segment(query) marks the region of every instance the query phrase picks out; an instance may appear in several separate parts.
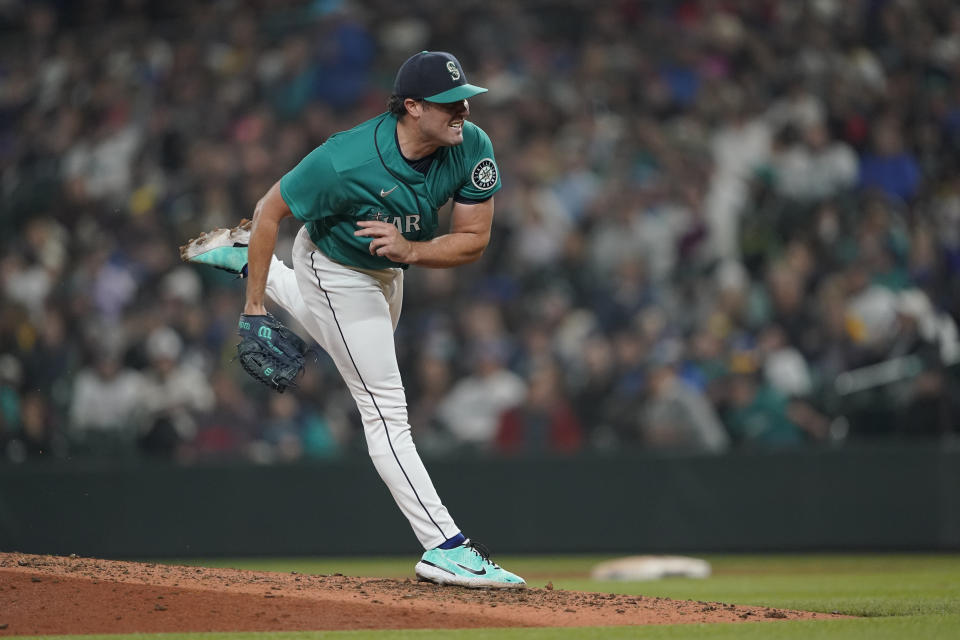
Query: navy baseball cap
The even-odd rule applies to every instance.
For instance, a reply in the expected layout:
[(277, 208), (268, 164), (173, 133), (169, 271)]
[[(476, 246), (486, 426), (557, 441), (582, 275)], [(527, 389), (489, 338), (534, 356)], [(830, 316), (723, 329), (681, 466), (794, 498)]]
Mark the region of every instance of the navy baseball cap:
[(469, 84), (458, 60), (451, 53), (435, 51), (423, 51), (408, 58), (398, 70), (394, 85), (394, 95), (404, 98), (422, 99), (430, 102), (441, 103), (457, 102), (487, 91), (487, 89)]

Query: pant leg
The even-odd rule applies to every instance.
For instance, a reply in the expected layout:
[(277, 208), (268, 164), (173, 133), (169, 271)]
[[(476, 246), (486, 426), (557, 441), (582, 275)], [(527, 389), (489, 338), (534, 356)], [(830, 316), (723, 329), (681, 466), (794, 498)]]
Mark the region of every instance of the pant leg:
[(302, 299), (294, 270), (288, 267), (277, 257), (273, 255), (269, 269), (265, 292), (269, 298), (293, 316), (302, 326), (305, 318), (309, 316), (310, 312)]
[(402, 269), (397, 269), (395, 275), (390, 284), (385, 290), (385, 296), (388, 303), (392, 326), (393, 331), (396, 331), (401, 312), (403, 293), (404, 273)]
[(457, 534), (459, 530), (441, 501), (414, 445), (408, 420), (406, 400), (396, 356), (393, 333), (399, 314), (398, 294), (402, 295), (402, 270), (371, 271), (351, 269), (330, 260), (320, 252), (303, 229), (297, 238), (294, 247), (294, 269), (302, 301), (309, 311), (301, 323), (332, 358), (348, 387), (360, 411), (369, 453), (378, 472), (424, 547), (429, 550)]
[[(303, 301), (299, 288), (294, 270), (288, 267), (277, 257), (273, 255), (269, 269), (265, 292), (269, 298), (289, 313), (302, 324), (310, 312)], [(383, 286), (384, 295), (388, 303), (392, 327), (395, 332), (399, 320), (402, 306), (403, 290), (403, 270), (397, 270), (396, 276)]]

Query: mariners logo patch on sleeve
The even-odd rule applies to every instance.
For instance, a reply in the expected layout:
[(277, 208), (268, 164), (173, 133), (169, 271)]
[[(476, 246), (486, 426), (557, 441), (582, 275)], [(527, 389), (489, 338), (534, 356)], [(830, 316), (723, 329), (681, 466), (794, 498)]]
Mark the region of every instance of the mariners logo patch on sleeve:
[(483, 158), (474, 168), (471, 176), (473, 185), (477, 188), (483, 190), (487, 190), (493, 187), (497, 182), (498, 174), (496, 166), (491, 158)]

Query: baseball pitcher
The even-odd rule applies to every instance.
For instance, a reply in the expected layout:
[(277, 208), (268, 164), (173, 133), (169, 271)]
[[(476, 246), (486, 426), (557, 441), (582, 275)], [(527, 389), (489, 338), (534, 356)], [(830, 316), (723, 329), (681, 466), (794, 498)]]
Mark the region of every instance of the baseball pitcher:
[[(290, 313), (331, 356), (351, 392), (361, 414), (369, 453), (380, 475), (426, 551), (414, 571), (421, 580), (472, 587), (516, 588), (526, 586), (523, 579), (491, 562), (488, 550), (463, 535), (441, 500), (412, 442), (405, 396), (392, 337), (401, 311), (404, 271), (410, 265), (447, 268), (478, 260), (489, 241), (496, 193), (502, 186), (491, 142), (483, 130), (469, 122), (468, 99), (487, 90), (468, 83), (459, 61), (449, 53), (424, 51), (409, 58), (398, 70), (386, 113), (331, 137), (273, 185), (258, 203), (251, 223), (206, 233), (181, 248), (182, 259), (231, 271), (247, 277), (246, 300), (240, 323), (242, 364), (255, 378), (282, 392), (302, 365), (305, 345), (266, 312), (266, 296)], [(290, 215), (304, 223), (294, 243), (292, 270), (274, 256), (279, 222)], [(438, 209), (453, 197), (450, 231), (437, 235)]]

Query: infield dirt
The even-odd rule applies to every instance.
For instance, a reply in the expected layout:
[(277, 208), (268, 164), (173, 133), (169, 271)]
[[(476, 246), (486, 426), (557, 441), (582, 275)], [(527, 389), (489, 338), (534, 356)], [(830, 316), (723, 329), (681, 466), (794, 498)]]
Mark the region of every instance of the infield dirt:
[(551, 585), (521, 590), (472, 590), (404, 580), (204, 568), (81, 558), (0, 553), (0, 637), (17, 635), (207, 631), (250, 631), (592, 626), (768, 621), (840, 617), (828, 614), (650, 597), (554, 590)]

